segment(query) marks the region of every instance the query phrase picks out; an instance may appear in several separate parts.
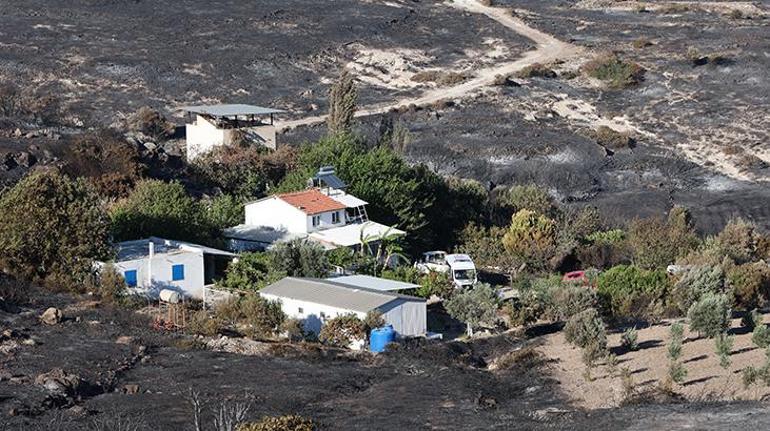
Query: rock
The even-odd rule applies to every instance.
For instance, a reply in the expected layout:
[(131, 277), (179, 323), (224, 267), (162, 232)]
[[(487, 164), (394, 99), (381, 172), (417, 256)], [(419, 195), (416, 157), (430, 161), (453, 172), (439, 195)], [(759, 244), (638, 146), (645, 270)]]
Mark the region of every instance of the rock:
[(116, 344), (120, 344), (129, 345), (133, 343), (135, 339), (135, 337), (131, 336), (119, 336), (116, 341)]
[(25, 138), (30, 139), (38, 137), (38, 133), (34, 131), (30, 131), (24, 135)]
[(32, 338), (27, 338), (22, 341), (21, 344), (29, 346), (33, 346), (37, 344), (38, 344), (36, 340)]
[(142, 364), (146, 364), (150, 362), (151, 358), (151, 356), (143, 356), (140, 361)]
[(145, 142), (143, 145), (145, 149), (149, 150), (150, 151), (154, 151), (158, 147), (156, 143), (152, 142)]
[(50, 325), (55, 325), (61, 322), (63, 317), (62, 312), (58, 308), (50, 307), (40, 316), (41, 321), (45, 324)]
[(129, 394), (137, 394), (139, 391), (139, 385), (135, 384), (127, 384), (123, 386), (124, 393)]
[(23, 136), (23, 133), (20, 128), (16, 128), (13, 134), (14, 137), (19, 138)]
[(68, 413), (75, 416), (86, 416), (88, 412), (84, 407), (77, 405), (76, 405), (66, 410)]
[(30, 153), (25, 151), (18, 153), (14, 158), (15, 162), (19, 165), (27, 168), (33, 166), (37, 161), (36, 157)]
[(37, 376), (35, 380), (35, 384), (43, 387), (53, 394), (64, 396), (72, 396), (76, 395), (81, 385), (82, 381), (80, 377), (74, 374), (68, 373), (59, 368), (55, 368), (47, 373), (44, 373)]

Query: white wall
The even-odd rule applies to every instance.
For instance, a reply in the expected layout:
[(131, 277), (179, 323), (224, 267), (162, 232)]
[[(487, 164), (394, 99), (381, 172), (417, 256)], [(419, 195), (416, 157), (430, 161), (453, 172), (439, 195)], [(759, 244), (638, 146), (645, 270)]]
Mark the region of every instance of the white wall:
[(211, 151), (214, 147), (224, 145), (225, 143), (225, 130), (219, 129), (213, 124), (199, 115), (196, 115), (196, 119), (195, 123), (186, 125), (186, 137), (187, 159), (190, 161), (201, 155)]
[(415, 336), (424, 335), (427, 331), (427, 309), (426, 302), (422, 301), (412, 301), (401, 299), (397, 299), (379, 308), (386, 323), (391, 324), (398, 335), (403, 336)]
[(219, 129), (212, 123), (200, 115), (196, 115), (195, 123), (186, 125), (186, 137), (187, 157), (188, 161), (192, 161), (199, 156), (211, 151), (217, 146), (233, 144), (234, 138), (240, 134), (236, 132), (243, 132), (247, 138), (267, 147), (272, 149), (276, 149), (276, 130), (274, 125), (267, 125), (252, 127), (246, 127), (238, 129)]
[[(347, 314), (354, 314), (361, 319), (365, 319), (366, 313), (358, 312), (321, 304), (288, 298), (284, 298), (269, 294), (261, 293), (261, 296), (270, 300), (280, 300), (283, 312), (290, 318), (300, 319), (304, 321), (305, 330), (319, 334), (322, 325), (325, 321), (335, 317)], [(321, 313), (324, 313), (325, 317), (321, 317)]]
[[(312, 224), (312, 216), (307, 216), (307, 232), (312, 232), (316, 231), (330, 228), (335, 227), (340, 227), (345, 225), (345, 219), (344, 210), (339, 210), (337, 211), (333, 211), (317, 214), (315, 215), (320, 217), (320, 224), (314, 227)], [(333, 213), (339, 213), (339, 223), (333, 223)]]
[[(161, 289), (167, 289), (174, 290), (196, 299), (202, 299), (203, 295), (204, 277), (204, 265), (203, 252), (184, 251), (167, 254), (156, 254), (152, 260), (148, 258), (119, 262), (113, 264), (121, 275), (128, 270), (137, 270), (137, 285), (136, 292), (148, 294), (156, 298)], [(172, 281), (172, 267), (176, 264), (184, 264), (184, 280)], [(151, 281), (149, 275), (150, 269), (152, 273)]]
[[(424, 335), (427, 331), (427, 316), (426, 301), (411, 301), (397, 298), (379, 308), (386, 323), (392, 325), (398, 336), (415, 336)], [(331, 306), (287, 298), (278, 297), (270, 294), (260, 293), (263, 297), (272, 300), (281, 300), (282, 309), (288, 317), (304, 320), (306, 330), (311, 331), (317, 334), (325, 320), (338, 316), (352, 313), (363, 320), (367, 313), (342, 309)], [(321, 318), (321, 312), (325, 314), (326, 318)], [(302, 312), (298, 311), (302, 307)]]
[(307, 217), (305, 213), (276, 197), (272, 197), (245, 205), (245, 224), (256, 226), (269, 226), (279, 230), (285, 230), (289, 232), (300, 233), (307, 233)]

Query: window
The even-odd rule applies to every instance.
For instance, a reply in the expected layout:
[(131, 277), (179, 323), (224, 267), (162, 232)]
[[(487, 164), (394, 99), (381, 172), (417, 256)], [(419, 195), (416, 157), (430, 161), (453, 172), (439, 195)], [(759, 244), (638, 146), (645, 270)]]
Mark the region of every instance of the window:
[(340, 221), (340, 214), (339, 212), (336, 212), (332, 213), (332, 223), (335, 224), (339, 223)]
[(304, 311), (302, 307), (299, 307), (298, 309), (298, 313), (300, 314), (304, 314)]
[(184, 280), (185, 277), (184, 272), (184, 265), (180, 264), (176, 265), (172, 265), (172, 281), (177, 281)]
[(137, 270), (128, 270), (124, 272), (124, 278), (127, 286), (130, 287), (136, 287), (137, 285)]
[(312, 216), (312, 226), (316, 227), (317, 226), (320, 224), (321, 216), (319, 215), (315, 216)]

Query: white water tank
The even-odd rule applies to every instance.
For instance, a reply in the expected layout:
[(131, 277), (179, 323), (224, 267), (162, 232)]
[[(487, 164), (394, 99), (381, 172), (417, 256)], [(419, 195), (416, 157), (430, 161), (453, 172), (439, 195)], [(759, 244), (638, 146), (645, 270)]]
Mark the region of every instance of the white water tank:
[(175, 291), (167, 289), (160, 290), (159, 296), (162, 301), (173, 304), (181, 303), (181, 297), (179, 293)]

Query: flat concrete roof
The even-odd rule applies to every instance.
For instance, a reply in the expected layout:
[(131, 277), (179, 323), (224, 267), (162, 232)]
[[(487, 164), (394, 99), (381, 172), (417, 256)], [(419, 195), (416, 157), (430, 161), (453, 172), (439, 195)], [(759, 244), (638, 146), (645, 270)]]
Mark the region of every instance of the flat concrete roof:
[(116, 261), (121, 262), (145, 258), (149, 256), (149, 244), (153, 242), (154, 248), (154, 253), (157, 255), (173, 253), (189, 253), (202, 252), (206, 254), (235, 257), (236, 255), (227, 251), (212, 248), (191, 243), (154, 237), (150, 237), (145, 239), (134, 240), (117, 243), (117, 252)]
[(216, 105), (202, 105), (184, 106), (178, 109), (188, 112), (216, 117), (231, 117), (245, 115), (266, 115), (285, 112), (284, 110), (243, 104), (220, 104)]

